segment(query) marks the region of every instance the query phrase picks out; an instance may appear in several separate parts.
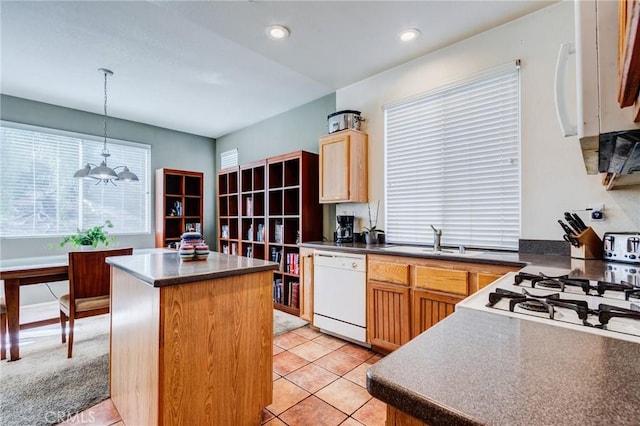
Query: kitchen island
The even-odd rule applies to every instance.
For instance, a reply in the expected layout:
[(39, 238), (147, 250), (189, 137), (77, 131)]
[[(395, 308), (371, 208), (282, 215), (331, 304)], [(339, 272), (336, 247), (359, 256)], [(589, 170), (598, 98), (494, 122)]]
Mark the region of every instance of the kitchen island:
[(272, 273), (278, 264), (255, 259), (212, 253), (203, 261), (181, 261), (177, 252), (114, 257), (106, 259), (112, 267), (110, 376), (110, 397), (126, 425), (221, 424), (260, 424), (263, 409), (272, 402), (272, 350), (273, 328)]

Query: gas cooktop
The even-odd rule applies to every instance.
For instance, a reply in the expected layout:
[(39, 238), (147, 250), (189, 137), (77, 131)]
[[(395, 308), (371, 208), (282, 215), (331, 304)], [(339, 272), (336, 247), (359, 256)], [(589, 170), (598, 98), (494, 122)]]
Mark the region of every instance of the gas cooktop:
[(509, 273), (458, 304), (455, 309), (475, 309), (548, 324), (640, 343), (640, 268), (613, 264), (607, 266), (603, 280), (591, 280), (572, 275), (571, 271), (549, 268), (525, 268), (527, 272)]

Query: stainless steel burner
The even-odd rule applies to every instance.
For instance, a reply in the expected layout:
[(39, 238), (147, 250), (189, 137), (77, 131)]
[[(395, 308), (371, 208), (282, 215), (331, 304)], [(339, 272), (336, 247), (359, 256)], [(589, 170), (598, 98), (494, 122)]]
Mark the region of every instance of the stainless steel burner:
[(534, 300), (526, 300), (528, 301), (521, 302), (517, 304), (517, 306), (523, 309), (536, 312), (543, 312), (545, 313), (549, 311), (549, 306), (546, 304), (540, 301)]
[(560, 282), (553, 280), (547, 279), (549, 280), (542, 280), (538, 281), (535, 283), (536, 287), (550, 288), (553, 289), (562, 289), (562, 285)]

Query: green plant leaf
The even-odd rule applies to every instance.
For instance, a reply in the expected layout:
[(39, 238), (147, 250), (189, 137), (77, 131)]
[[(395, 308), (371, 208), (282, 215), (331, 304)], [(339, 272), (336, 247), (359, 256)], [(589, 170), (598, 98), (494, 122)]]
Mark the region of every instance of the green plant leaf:
[(112, 228), (113, 226), (110, 220), (106, 220), (103, 225), (95, 226), (86, 230), (82, 230), (78, 229), (76, 234), (63, 237), (60, 243), (60, 247), (70, 244), (76, 248), (85, 245), (90, 245), (95, 248), (101, 243), (107, 246), (111, 243), (115, 241), (115, 237), (109, 237), (104, 229), (105, 227)]

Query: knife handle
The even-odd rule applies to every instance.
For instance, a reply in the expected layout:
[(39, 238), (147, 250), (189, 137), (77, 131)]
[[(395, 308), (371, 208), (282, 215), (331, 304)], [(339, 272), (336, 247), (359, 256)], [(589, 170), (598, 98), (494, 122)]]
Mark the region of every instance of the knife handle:
[(558, 220), (559, 225), (560, 224), (566, 235), (575, 235), (574, 231), (567, 225), (561, 220)]
[(577, 224), (581, 227), (581, 231), (585, 231), (587, 228), (586, 224), (584, 222), (580, 217), (578, 214), (574, 213), (572, 215)]

